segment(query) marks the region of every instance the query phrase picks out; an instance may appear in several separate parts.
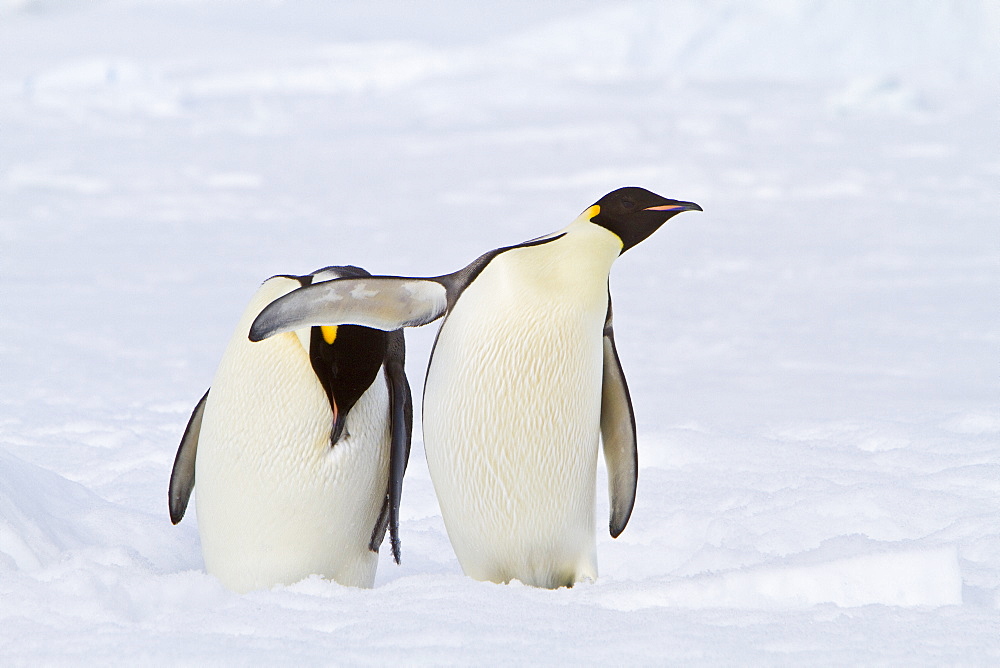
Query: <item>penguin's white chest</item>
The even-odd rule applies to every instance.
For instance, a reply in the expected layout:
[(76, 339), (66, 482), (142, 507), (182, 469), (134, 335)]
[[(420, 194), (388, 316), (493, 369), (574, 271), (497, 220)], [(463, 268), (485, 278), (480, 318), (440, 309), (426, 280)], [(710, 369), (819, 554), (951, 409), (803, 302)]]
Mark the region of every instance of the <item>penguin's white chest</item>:
[(314, 573), (353, 586), (372, 586), (378, 556), (367, 548), (383, 500), (387, 482), (389, 439), (389, 399), (383, 370), (348, 415), (348, 434), (332, 447), (329, 442), (333, 411), (296, 333), (285, 334), (257, 344), (246, 339), (250, 323), (262, 307), (294, 286), (275, 292), (271, 280), (259, 290), (229, 343), (209, 393), (200, 435), (196, 463), (196, 500), (198, 523), (206, 569), (235, 592), (293, 583)]
[(428, 463), (450, 538), (465, 573), (478, 579), (505, 582), (513, 578), (545, 588), (571, 584), (582, 578), (596, 578), (594, 503), (597, 453), (599, 440), (603, 352), (602, 333), (607, 310), (607, 277), (621, 246), (609, 233), (591, 225), (547, 244), (508, 251), (496, 257), (464, 291), (440, 331), (426, 381), (423, 424)]

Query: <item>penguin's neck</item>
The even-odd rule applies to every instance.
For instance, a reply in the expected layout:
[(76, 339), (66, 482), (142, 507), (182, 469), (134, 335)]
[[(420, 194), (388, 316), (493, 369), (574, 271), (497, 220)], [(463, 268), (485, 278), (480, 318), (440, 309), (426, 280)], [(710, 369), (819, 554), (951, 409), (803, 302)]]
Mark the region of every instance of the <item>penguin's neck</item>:
[(558, 233), (564, 235), (555, 242), (568, 260), (573, 263), (584, 263), (582, 268), (596, 270), (603, 269), (606, 274), (615, 260), (621, 253), (623, 246), (622, 240), (615, 234), (609, 230), (592, 222), (589, 216), (590, 208)]
[(533, 246), (514, 249), (502, 254), (498, 259), (507, 270), (506, 274), (512, 281), (534, 286), (544, 292), (562, 299), (574, 300), (578, 298), (588, 301), (606, 297), (608, 277), (613, 262), (619, 256), (622, 246), (621, 240), (613, 233), (591, 222), (586, 216), (582, 216), (552, 236), (562, 235), (552, 241)]

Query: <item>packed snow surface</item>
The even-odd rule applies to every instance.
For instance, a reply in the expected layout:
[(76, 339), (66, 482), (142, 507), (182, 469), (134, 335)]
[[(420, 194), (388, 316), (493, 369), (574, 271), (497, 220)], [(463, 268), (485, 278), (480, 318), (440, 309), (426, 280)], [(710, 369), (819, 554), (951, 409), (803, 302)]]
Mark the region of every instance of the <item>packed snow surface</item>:
[[(1000, 21), (995, 2), (823, 2), (818, 0), (630, 2), (267, 2), (2, 0), (0, 18), (0, 664), (290, 665), (464, 663), (986, 664), (1000, 662)], [(346, 588), (317, 578), (239, 597), (204, 573), (194, 512), (175, 528), (167, 518), (169, 467), (189, 413), (207, 386), (238, 316), (265, 277), (351, 263), (378, 273), (424, 276), (453, 272), (486, 250), (557, 231), (604, 192), (634, 184), (705, 208), (676, 218), (617, 262), (612, 274), (617, 342), (636, 408), (640, 459), (638, 499), (629, 527), (617, 541), (606, 534), (607, 499), (599, 479), (599, 580), (556, 591), (476, 582), (462, 575), (445, 533), (417, 431), (401, 508), (402, 567), (383, 552), (374, 590)], [(410, 378), (418, 401), (436, 325), (408, 332)]]

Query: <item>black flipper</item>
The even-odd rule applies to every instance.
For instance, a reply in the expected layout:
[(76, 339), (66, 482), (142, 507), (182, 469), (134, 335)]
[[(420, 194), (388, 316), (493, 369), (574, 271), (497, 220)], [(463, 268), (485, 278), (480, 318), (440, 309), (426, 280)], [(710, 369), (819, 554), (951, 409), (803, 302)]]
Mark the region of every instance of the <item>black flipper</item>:
[(398, 534), (399, 510), (403, 480), (410, 452), (413, 416), (412, 398), (404, 367), (405, 357), (405, 341), (403, 331), (397, 330), (390, 333), (385, 361), (385, 370), (390, 396), (391, 426), (391, 442), (389, 478), (385, 500), (378, 520), (373, 531), (369, 547), (373, 551), (377, 551), (383, 540), (387, 527), (389, 531), (392, 552), (395, 563), (400, 564), (400, 542)]
[(626, 381), (615, 346), (612, 319), (610, 296), (603, 338), (603, 375), (601, 417), (600, 421), (604, 456), (607, 467), (610, 502), (610, 518), (609, 527), (611, 536), (617, 538), (625, 528), (631, 515), (635, 500), (638, 472), (636, 431), (634, 414)]
[(187, 424), (178, 449), (173, 466), (169, 484), (168, 497), (170, 517), (173, 524), (178, 524), (184, 516), (195, 482), (195, 464), (202, 420), (210, 389), (203, 396), (196, 405)]

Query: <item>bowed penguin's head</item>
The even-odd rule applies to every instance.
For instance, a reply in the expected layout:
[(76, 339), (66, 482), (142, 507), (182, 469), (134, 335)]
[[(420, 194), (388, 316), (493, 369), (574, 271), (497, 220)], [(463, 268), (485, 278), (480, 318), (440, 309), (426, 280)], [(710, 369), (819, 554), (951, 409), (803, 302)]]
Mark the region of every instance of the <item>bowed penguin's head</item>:
[[(333, 423), (330, 439), (331, 446), (335, 446), (344, 434), (348, 414), (360, 398), (374, 382), (386, 358), (388, 345), (388, 332), (350, 324), (337, 326), (314, 326), (310, 328), (307, 350), (314, 370), (328, 397), (333, 415)], [(372, 277), (369, 272), (361, 268), (349, 265), (326, 267), (307, 276), (294, 277), (304, 286), (335, 279)]]
[(586, 214), (592, 222), (605, 228), (617, 235), (623, 243), (622, 253), (647, 238), (669, 219), (680, 212), (693, 210), (702, 211), (697, 203), (668, 199), (640, 187), (623, 187), (605, 195), (587, 210)]

